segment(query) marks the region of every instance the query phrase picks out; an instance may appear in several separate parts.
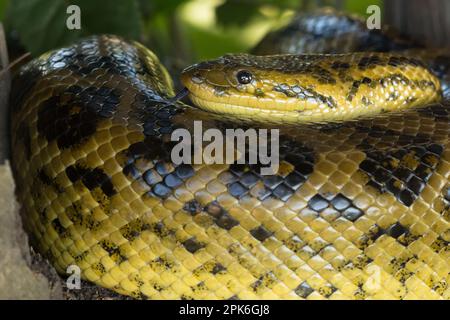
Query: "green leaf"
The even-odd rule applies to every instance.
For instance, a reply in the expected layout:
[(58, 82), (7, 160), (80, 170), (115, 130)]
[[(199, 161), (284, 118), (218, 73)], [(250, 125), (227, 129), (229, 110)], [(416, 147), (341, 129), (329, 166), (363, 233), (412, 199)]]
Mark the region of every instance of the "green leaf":
[(140, 35), (141, 25), (141, 18), (137, 1), (133, 0), (110, 0), (106, 2), (97, 0), (77, 0), (72, 2), (81, 8), (81, 19), (83, 34), (85, 35), (92, 34), (107, 33), (119, 35), (131, 39), (138, 39)]
[(229, 0), (220, 5), (216, 9), (216, 13), (217, 19), (219, 23), (226, 26), (233, 25), (241, 25), (246, 24), (259, 14), (258, 8), (259, 9), (258, 5), (253, 2), (247, 1)]
[(216, 14), (218, 22), (226, 27), (231, 25), (236, 26), (241, 26), (252, 22), (255, 17), (261, 16), (259, 9), (264, 6), (274, 7), (282, 10), (291, 9), (297, 9), (302, 2), (299, 0), (228, 0), (216, 7)]
[(0, 0), (0, 22), (3, 22), (6, 12), (9, 2), (9, 0)]
[(159, 14), (173, 14), (173, 13), (181, 4), (191, 1), (189, 0), (150, 0), (152, 1), (146, 0), (140, 0), (140, 6), (146, 10), (148, 14), (148, 16), (153, 16)]
[[(11, 2), (9, 14), (12, 25), (18, 32), (22, 42), (25, 46), (33, 55), (37, 55), (48, 50), (68, 44), (81, 37), (93, 34), (106, 33), (115, 34), (134, 39), (139, 37), (141, 24), (139, 10), (136, 0), (111, 0), (107, 2), (96, 0), (77, 0), (73, 1), (49, 0), (15, 0)], [(66, 26), (66, 20), (70, 15), (66, 13), (67, 7), (72, 4), (79, 5), (81, 13), (81, 30), (69, 30)]]
[(382, 7), (383, 2), (380, 0), (350, 0), (346, 2), (345, 7), (345, 11), (350, 13), (354, 13), (358, 14), (362, 16), (367, 16), (367, 8), (371, 5), (377, 5), (381, 7)]
[(33, 54), (38, 54), (50, 48), (53, 48), (67, 41), (67, 42), (77, 37), (76, 33), (70, 32), (65, 32), (65, 38), (61, 30), (65, 29), (68, 31), (66, 27), (66, 5), (64, 1), (50, 0), (16, 0), (11, 3), (9, 14), (12, 27), (17, 30), (21, 39), (26, 48)]

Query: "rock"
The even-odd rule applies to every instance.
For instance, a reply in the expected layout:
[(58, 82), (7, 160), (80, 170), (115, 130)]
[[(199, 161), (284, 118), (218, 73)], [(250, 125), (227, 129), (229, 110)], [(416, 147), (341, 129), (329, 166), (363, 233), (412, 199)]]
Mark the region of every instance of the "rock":
[(14, 191), (14, 183), (9, 165), (7, 162), (5, 165), (0, 166), (0, 264), (0, 299), (63, 299), (62, 286), (56, 273), (44, 259), (32, 259), (27, 237), (23, 230), (21, 221), (18, 210), (19, 206), (15, 200)]

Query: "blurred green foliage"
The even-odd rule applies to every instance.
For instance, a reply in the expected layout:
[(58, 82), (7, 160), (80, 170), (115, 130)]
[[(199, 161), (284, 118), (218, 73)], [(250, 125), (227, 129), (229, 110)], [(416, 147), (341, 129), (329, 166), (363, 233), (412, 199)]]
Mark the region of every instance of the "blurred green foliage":
[[(202, 59), (211, 58), (229, 52), (245, 51), (251, 47), (269, 30), (284, 23), (296, 12), (312, 8), (319, 3), (323, 5), (334, 5), (339, 2), (343, 10), (364, 15), (367, 7), (372, 4), (382, 5), (382, 0), (343, 0), (339, 1), (327, 0), (318, 1), (310, 0), (107, 0), (0, 0), (0, 20), (5, 24), (7, 32), (15, 32), (25, 49), (36, 55), (53, 48), (68, 44), (78, 38), (92, 34), (105, 33), (115, 34), (143, 42), (152, 49), (161, 57), (166, 57), (170, 63), (187, 63)], [(67, 7), (73, 3), (81, 8), (81, 30), (70, 30), (66, 29)]]

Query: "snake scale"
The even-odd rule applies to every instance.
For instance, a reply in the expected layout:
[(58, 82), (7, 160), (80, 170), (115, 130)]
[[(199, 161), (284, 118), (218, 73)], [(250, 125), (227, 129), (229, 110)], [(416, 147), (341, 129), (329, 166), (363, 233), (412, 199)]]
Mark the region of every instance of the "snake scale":
[[(25, 65), (15, 79), (11, 99), (12, 164), (24, 223), (33, 245), (64, 275), (69, 265), (79, 265), (84, 279), (129, 296), (148, 299), (450, 299), (450, 105), (439, 99), (439, 86), (431, 72), (415, 59), (383, 53), (362, 53), (345, 56), (315, 56), (326, 62), (295, 70), (311, 80), (309, 87), (294, 88), (292, 66), (284, 59), (284, 68), (263, 58), (235, 55), (196, 65), (183, 72), (182, 81), (189, 87), (193, 79), (201, 84), (209, 83), (214, 96), (221, 98), (247, 92), (249, 99), (260, 98), (272, 90), (278, 102), (271, 104), (278, 108), (285, 99), (312, 100), (339, 109), (342, 103), (329, 100), (343, 94), (353, 104), (363, 103), (368, 109), (377, 103), (421, 104), (410, 108), (361, 118), (319, 123), (235, 122), (236, 116), (216, 114), (178, 102), (167, 103), (175, 95), (170, 77), (155, 55), (140, 44), (112, 36), (102, 35), (87, 38), (67, 47), (50, 52)], [(203, 120), (203, 128), (280, 128), (280, 163), (277, 173), (263, 176), (255, 164), (174, 164), (170, 159), (171, 133), (178, 128), (192, 129), (194, 120)], [(229, 65), (267, 73), (271, 84), (258, 91), (223, 85), (225, 69)], [(341, 21), (333, 15), (327, 14), (310, 20)], [(328, 96), (321, 86), (341, 87)], [(386, 46), (372, 50), (386, 51), (397, 50), (396, 46)], [(247, 83), (253, 74), (241, 74), (242, 83)], [(321, 46), (328, 44), (316, 35), (307, 42), (318, 40)], [(391, 40), (380, 38), (378, 33), (375, 43)], [(378, 88), (385, 88), (378, 95), (373, 93)], [(350, 28), (350, 36), (359, 33)], [(201, 94), (190, 88), (191, 95)]]

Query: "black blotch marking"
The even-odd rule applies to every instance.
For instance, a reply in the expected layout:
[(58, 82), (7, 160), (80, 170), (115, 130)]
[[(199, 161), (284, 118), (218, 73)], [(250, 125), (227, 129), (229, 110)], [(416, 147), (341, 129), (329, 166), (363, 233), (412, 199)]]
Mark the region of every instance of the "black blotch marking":
[(158, 222), (150, 225), (148, 228), (150, 230), (160, 238), (164, 238), (169, 236), (173, 236), (174, 235), (174, 231), (168, 228), (167, 227), (163, 222)]
[(90, 190), (100, 187), (103, 192), (106, 196), (111, 197), (117, 193), (111, 181), (111, 179), (102, 169), (98, 168), (86, 168), (80, 165), (72, 165), (66, 168), (66, 173), (69, 179), (73, 182), (81, 180), (86, 187)]
[(337, 210), (341, 212), (345, 210), (350, 206), (352, 202), (346, 197), (341, 194), (338, 194), (330, 201), (333, 207)]
[(447, 186), (443, 188), (442, 193), (442, 197), (443, 205), (442, 209), (440, 213), (447, 222), (450, 222), (450, 186)]
[(186, 164), (182, 164), (175, 169), (175, 173), (182, 179), (185, 180), (195, 175), (195, 171), (191, 165)]
[(121, 95), (117, 89), (112, 90), (104, 87), (97, 88), (93, 87), (83, 88), (75, 85), (68, 88), (58, 95), (54, 95), (40, 104), (38, 111), (38, 119), (37, 126), (39, 133), (46, 137), (47, 141), (52, 141), (56, 140), (58, 147), (64, 149), (81, 143), (95, 133), (98, 122), (113, 115), (119, 103)]
[(377, 241), (378, 238), (385, 234), (385, 230), (376, 224), (375, 224), (369, 228), (368, 232), (364, 235), (362, 239), (360, 239), (359, 247), (362, 251), (363, 250), (368, 246), (373, 243)]
[(292, 188), (291, 188), (285, 184), (281, 184), (275, 188), (272, 193), (273, 195), (274, 196), (282, 201), (286, 201), (291, 197), (294, 192)]
[(99, 222), (94, 220), (94, 218), (89, 212), (86, 214), (83, 213), (83, 208), (82, 204), (79, 200), (74, 202), (68, 207), (65, 210), (68, 217), (72, 222), (74, 225), (89, 229), (95, 229), (99, 224)]
[(320, 132), (327, 133), (334, 133), (339, 130), (343, 128), (346, 128), (346, 124), (344, 123), (335, 123), (329, 122), (331, 123), (327, 123), (321, 124), (317, 127)]
[(337, 288), (331, 285), (326, 285), (328, 286), (323, 287), (318, 290), (319, 294), (323, 295), (325, 298), (329, 298), (337, 289)]
[(174, 174), (169, 174), (165, 176), (163, 182), (170, 188), (176, 188), (182, 184), (184, 182)]
[(361, 253), (361, 254), (353, 258), (352, 258), (351, 262), (355, 268), (363, 269), (372, 262), (373, 262), (373, 259), (372, 259), (365, 254), (363, 253)]
[(143, 124), (143, 132), (146, 137), (160, 137), (163, 135), (169, 135), (176, 129), (181, 127), (181, 125), (175, 124), (172, 120), (174, 116), (183, 112), (182, 107), (172, 106), (167, 106), (166, 100), (167, 102), (168, 97), (163, 97), (145, 89), (144, 93), (140, 93), (135, 96), (130, 113), (131, 116), (140, 120)]
[(92, 265), (92, 269), (100, 276), (104, 275), (106, 273), (106, 269), (104, 265), (100, 262), (97, 263)]
[(405, 227), (399, 223), (396, 223), (392, 225), (386, 230), (386, 234), (396, 239), (400, 237), (401, 235), (405, 234), (408, 230), (409, 229)]
[(244, 187), (249, 188), (253, 187), (257, 182), (258, 182), (259, 178), (255, 173), (251, 172), (245, 172), (241, 177), (240, 182)]
[(264, 274), (258, 278), (255, 282), (250, 285), (254, 292), (258, 292), (260, 289), (265, 288), (272, 288), (274, 283), (276, 283), (277, 279), (275, 275), (271, 272), (267, 272), (269, 273)]
[(193, 216), (202, 212), (202, 207), (200, 203), (196, 200), (194, 199), (188, 202), (183, 206), (183, 210), (187, 211), (188, 212)]
[(64, 237), (67, 230), (64, 227), (61, 223), (58, 217), (51, 222), (52, 228), (62, 237)]
[(204, 244), (201, 243), (196, 240), (195, 237), (193, 237), (188, 239), (182, 243), (186, 250), (193, 254), (197, 251), (204, 247)]
[(111, 241), (106, 239), (99, 242), (100, 246), (106, 251), (107, 251), (112, 260), (117, 264), (119, 264), (127, 260), (126, 256), (123, 255), (119, 247)]
[(409, 277), (413, 275), (413, 272), (412, 272), (406, 268), (406, 264), (410, 261), (413, 260), (417, 260), (418, 257), (415, 255), (409, 255), (407, 256), (399, 257), (395, 257), (390, 260), (389, 263), (390, 271), (394, 276), (394, 278), (403, 284), (404, 284)]
[(303, 72), (308, 73), (319, 81), (319, 83), (324, 84), (336, 84), (336, 80), (333, 75), (332, 73), (331, 73), (327, 70), (317, 65), (307, 65), (304, 68)]
[(214, 202), (209, 203), (204, 209), (205, 212), (209, 214), (213, 218), (215, 223), (220, 227), (224, 229), (229, 230), (233, 228), (235, 226), (239, 225), (239, 221), (238, 221), (231, 216), (224, 208), (219, 205), (217, 201), (212, 201)]
[(285, 240), (284, 239), (284, 244), (292, 251), (298, 254), (301, 250), (306, 244), (303, 240), (302, 240), (296, 235), (295, 235), (290, 238)]
[[(226, 180), (229, 193), (233, 196), (238, 199), (251, 195), (263, 201), (271, 197), (283, 201), (287, 201), (307, 180), (309, 176), (314, 170), (315, 156), (312, 149), (297, 142), (292, 140), (286, 136), (281, 136), (279, 150), (280, 157), (280, 161), (284, 161), (289, 163), (294, 167), (292, 171), (285, 175), (276, 174), (272, 175), (260, 175), (261, 164), (241, 164), (235, 163), (230, 166), (228, 172), (232, 176)], [(246, 154), (245, 159), (249, 159)], [(246, 147), (246, 150), (250, 149)]]
[(435, 241), (434, 240), (430, 247), (432, 248), (434, 252), (438, 253), (442, 250), (446, 251), (450, 251), (450, 242), (445, 240), (440, 236), (438, 237), (437, 237)]
[(130, 163), (124, 166), (122, 171), (124, 174), (125, 175), (130, 177), (134, 180), (139, 180), (137, 179), (141, 178), (141, 174), (137, 167), (136, 167), (134, 163)]
[(228, 188), (229, 193), (234, 197), (239, 199), (248, 193), (248, 189), (244, 187), (241, 183), (237, 182), (230, 184)]
[(387, 63), (388, 65), (396, 67), (400, 67), (411, 64), (416, 65), (418, 65), (417, 64), (416, 60), (413, 60), (407, 57), (397, 56), (394, 56), (390, 57)]
[(353, 222), (355, 221), (365, 213), (361, 210), (355, 207), (348, 207), (342, 214), (342, 216), (348, 220)]
[(358, 63), (358, 67), (363, 70), (373, 68), (381, 64), (382, 61), (379, 56), (375, 55), (369, 55), (371, 56), (366, 56), (362, 57)]
[(412, 234), (412, 233), (408, 228), (404, 228), (406, 229), (404, 233), (400, 234), (396, 239), (399, 243), (406, 247), (420, 238), (420, 236)]
[(322, 211), (329, 206), (329, 202), (324, 198), (320, 195), (315, 195), (315, 196), (311, 198), (308, 202), (308, 204), (309, 208), (317, 212), (321, 212)]
[(152, 187), (152, 193), (158, 197), (164, 199), (168, 198), (171, 193), (171, 189), (162, 183), (158, 183)]
[(284, 83), (277, 85), (273, 88), (274, 91), (282, 93), (288, 97), (295, 97), (301, 100), (314, 100), (318, 103), (326, 104), (329, 108), (336, 108), (337, 104), (333, 97), (323, 95), (311, 88), (307, 88), (297, 85), (290, 86)]
[(61, 193), (65, 190), (55, 181), (55, 180), (48, 176), (48, 175), (42, 167), (38, 172), (37, 174), (37, 178), (45, 185), (53, 187), (56, 192)]
[(151, 226), (140, 219), (139, 218), (132, 221), (120, 228), (120, 231), (123, 237), (132, 242), (135, 238), (139, 237), (142, 232), (151, 229)]
[(375, 83), (379, 83), (382, 87), (386, 88), (391, 85), (396, 86), (399, 84), (401, 84), (405, 86), (410, 85), (414, 86), (416, 85), (422, 88), (423, 90), (424, 86), (420, 85), (420, 84), (413, 81), (413, 82), (403, 75), (401, 74), (393, 74), (385, 77), (382, 77), (376, 80)]
[(363, 79), (359, 80), (353, 82), (349, 92), (347, 95), (346, 99), (351, 102), (356, 95), (359, 90), (359, 89), (362, 84), (370, 86), (372, 82), (373, 81), (369, 78), (365, 77)]
[(308, 202), (308, 207), (312, 210), (318, 213), (324, 212), (328, 208), (333, 208), (339, 212), (340, 216), (348, 220), (354, 222), (365, 213), (355, 205), (354, 205), (352, 201), (343, 195), (339, 193), (334, 196), (332, 194), (325, 196), (317, 194), (311, 198)]
[(66, 57), (65, 62), (66, 68), (79, 75), (85, 76), (90, 74), (97, 69), (103, 69), (111, 74), (127, 75), (136, 73), (136, 70), (131, 69), (131, 64), (126, 62), (127, 58), (125, 54), (121, 57), (114, 54), (111, 56), (101, 55), (97, 44), (92, 43), (92, 45), (82, 45), (82, 51), (78, 50), (78, 52)]
[(41, 168), (38, 172), (38, 177), (41, 181), (43, 183), (50, 186), (53, 182), (51, 178), (47, 175), (43, 168)]
[(170, 153), (173, 147), (177, 143), (171, 141), (167, 142), (157, 138), (148, 136), (142, 141), (137, 142), (129, 146), (126, 152), (126, 155), (128, 159), (126, 164), (132, 163), (138, 159), (144, 159), (150, 161), (157, 160), (163, 164), (171, 163)]
[(370, 227), (367, 233), (365, 234), (359, 239), (358, 248), (362, 250), (366, 249), (370, 245), (377, 241), (377, 239), (384, 235), (386, 235), (395, 238), (397, 242), (403, 245), (403, 246), (407, 246), (419, 238), (419, 236), (413, 235), (409, 230), (409, 229), (403, 226), (398, 222), (385, 229), (382, 228), (376, 224)]
[[(123, 173), (138, 180), (142, 177), (143, 181), (150, 187), (149, 196), (153, 196), (165, 199), (171, 195), (176, 189), (188, 179), (195, 175), (195, 171), (191, 165), (183, 164), (174, 167), (171, 161), (170, 154), (172, 148), (174, 144), (171, 142), (165, 142), (160, 139), (153, 137), (146, 137), (143, 141), (137, 142), (133, 144), (124, 152), (126, 160), (123, 166)], [(134, 165), (135, 162), (143, 159), (147, 162), (154, 162), (154, 168), (147, 170), (141, 175)]]
[(85, 260), (89, 253), (89, 251), (85, 251), (83, 252), (78, 255), (74, 257), (75, 262), (80, 263), (84, 260)]
[(331, 69), (332, 68), (336, 70), (348, 70), (350, 68), (350, 64), (345, 62), (336, 61), (331, 65)]
[[(421, 137), (417, 136), (415, 137), (400, 135), (398, 138), (400, 146), (405, 144), (410, 146), (387, 152), (385, 151), (367, 151), (365, 160), (360, 163), (359, 169), (368, 175), (369, 179), (367, 184), (373, 187), (382, 193), (387, 192), (391, 193), (402, 203), (407, 206), (411, 206), (424, 189), (430, 178), (438, 166), (443, 149), (441, 145), (432, 143), (416, 146), (414, 142), (420, 141)], [(368, 142), (364, 143), (358, 147), (364, 149)]]
[(216, 263), (213, 268), (211, 272), (211, 273), (215, 275), (220, 273), (224, 273), (227, 269), (221, 264), (220, 263)]
[(268, 230), (262, 225), (260, 225), (260, 226), (251, 230), (250, 231), (251, 235), (258, 240), (262, 242), (268, 238), (272, 236), (273, 233)]
[(298, 286), (297, 287), (294, 291), (299, 297), (306, 299), (310, 294), (314, 292), (314, 289), (305, 281)]
[[(157, 272), (171, 270), (173, 271), (175, 265), (173, 261), (169, 261), (166, 257), (160, 256), (150, 262), (150, 266), (156, 270)], [(159, 284), (155, 284), (154, 288), (158, 291), (161, 291), (162, 289)]]

